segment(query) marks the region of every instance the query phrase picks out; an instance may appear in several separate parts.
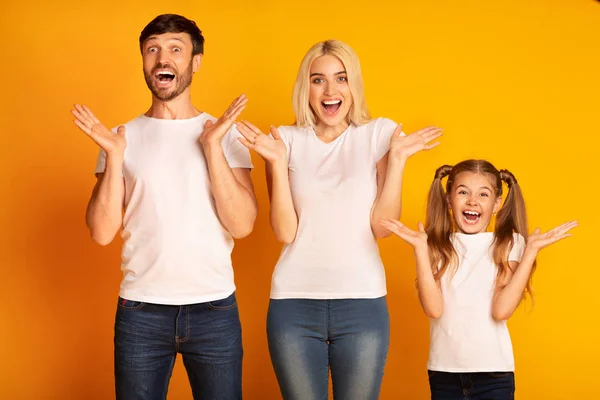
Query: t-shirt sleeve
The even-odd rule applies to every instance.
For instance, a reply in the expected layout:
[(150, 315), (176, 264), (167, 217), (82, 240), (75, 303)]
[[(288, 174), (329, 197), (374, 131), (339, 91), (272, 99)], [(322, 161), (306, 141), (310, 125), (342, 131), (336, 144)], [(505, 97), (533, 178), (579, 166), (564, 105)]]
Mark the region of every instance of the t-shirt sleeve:
[(385, 118), (379, 118), (376, 122), (373, 134), (375, 142), (374, 145), (374, 158), (375, 162), (380, 161), (383, 156), (389, 151), (390, 147), (390, 143), (391, 137), (398, 124), (392, 120)]
[(520, 262), (522, 258), (525, 248), (525, 244), (526, 246), (525, 240), (523, 236), (515, 233), (513, 236), (514, 241), (513, 246), (509, 254), (508, 261), (515, 261)]
[[(277, 128), (276, 128), (282, 141), (283, 141), (286, 147), (286, 157), (289, 164), (290, 156), (290, 140), (288, 135), (289, 135), (287, 128), (281, 126)], [(268, 137), (273, 138), (273, 134), (269, 133)]]
[(237, 139), (242, 136), (234, 125), (226, 134), (223, 138), (221, 143), (225, 157), (231, 169), (232, 168), (253, 168), (253, 166), (249, 150)]

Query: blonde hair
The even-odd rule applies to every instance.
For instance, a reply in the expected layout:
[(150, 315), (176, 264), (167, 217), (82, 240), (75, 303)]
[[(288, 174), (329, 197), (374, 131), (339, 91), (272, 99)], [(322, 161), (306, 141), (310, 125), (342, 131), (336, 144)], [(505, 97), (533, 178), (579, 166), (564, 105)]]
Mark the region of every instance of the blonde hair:
[[(525, 203), (521, 189), (512, 173), (507, 170), (497, 170), (490, 162), (483, 160), (465, 160), (453, 166), (445, 165), (438, 168), (430, 188), (427, 207), (426, 228), (432, 271), (436, 280), (440, 280), (450, 267), (455, 272), (458, 258), (450, 237), (455, 228), (448, 205), (446, 196), (450, 191), (457, 175), (463, 172), (470, 172), (483, 174), (491, 177), (496, 197), (501, 198), (503, 190), (502, 182), (506, 183), (508, 191), (505, 201), (497, 215), (495, 223), (493, 249), (493, 259), (498, 268), (498, 276), (504, 275), (510, 268), (508, 256), (514, 244), (513, 233), (517, 233), (527, 239), (528, 231)], [(535, 261), (523, 296), (533, 295), (531, 279), (536, 267)], [(442, 183), (442, 178), (448, 176), (445, 192)]]
[(315, 114), (309, 103), (310, 79), (310, 69), (314, 60), (324, 55), (331, 55), (336, 57), (341, 61), (345, 68), (348, 79), (348, 83), (353, 100), (353, 103), (346, 118), (348, 124), (361, 125), (369, 121), (370, 117), (364, 96), (364, 87), (359, 59), (355, 52), (346, 44), (337, 40), (328, 40), (323, 42), (320, 42), (311, 47), (302, 60), (295, 83), (292, 96), (294, 112), (296, 117), (296, 125), (300, 127), (315, 127), (317, 122)]

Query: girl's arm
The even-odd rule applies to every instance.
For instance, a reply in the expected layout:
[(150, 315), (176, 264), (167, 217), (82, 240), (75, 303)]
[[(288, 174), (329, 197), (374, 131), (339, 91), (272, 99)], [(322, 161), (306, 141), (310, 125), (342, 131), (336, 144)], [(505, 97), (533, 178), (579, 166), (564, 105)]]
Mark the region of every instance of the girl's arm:
[(533, 266), (539, 250), (571, 235), (568, 231), (577, 226), (577, 221), (572, 221), (561, 225), (541, 235), (539, 227), (528, 238), (523, 256), (520, 262), (512, 261), (509, 262), (510, 270), (505, 272), (498, 280), (493, 298), (492, 309), (492, 317), (496, 320), (506, 320), (510, 318), (522, 300), (524, 292), (532, 272)]

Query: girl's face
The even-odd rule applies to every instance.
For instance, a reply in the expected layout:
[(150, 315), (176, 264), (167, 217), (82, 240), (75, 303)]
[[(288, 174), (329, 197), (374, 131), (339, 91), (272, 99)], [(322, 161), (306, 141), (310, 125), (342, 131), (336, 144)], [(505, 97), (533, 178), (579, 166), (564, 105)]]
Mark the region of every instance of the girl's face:
[(312, 64), (310, 70), (310, 80), (309, 103), (316, 116), (317, 127), (323, 127), (323, 125), (331, 127), (347, 126), (347, 116), (353, 103), (353, 100), (348, 83), (346, 70), (340, 59), (331, 55), (324, 55), (315, 59)]
[(448, 204), (452, 212), (456, 228), (459, 233), (472, 234), (486, 232), (489, 224), (494, 213), (500, 209), (502, 198), (496, 195), (495, 186), (495, 178), (493, 175), (470, 172), (461, 172), (455, 178), (451, 189), (447, 195)]

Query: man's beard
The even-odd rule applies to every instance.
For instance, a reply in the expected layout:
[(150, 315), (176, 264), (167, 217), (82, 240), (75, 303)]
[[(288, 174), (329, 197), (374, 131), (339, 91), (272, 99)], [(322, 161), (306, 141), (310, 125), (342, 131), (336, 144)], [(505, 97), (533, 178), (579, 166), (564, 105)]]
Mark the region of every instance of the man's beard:
[[(148, 75), (144, 69), (144, 75), (146, 83), (153, 95), (161, 101), (166, 102), (173, 100), (186, 90), (191, 85), (193, 74), (192, 70), (193, 68), (193, 59), (181, 75), (175, 72), (170, 66), (162, 64), (157, 64)], [(154, 78), (156, 69), (167, 69), (176, 76), (173, 78), (177, 80), (176, 86), (168, 89), (161, 89), (156, 87)]]

